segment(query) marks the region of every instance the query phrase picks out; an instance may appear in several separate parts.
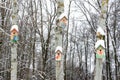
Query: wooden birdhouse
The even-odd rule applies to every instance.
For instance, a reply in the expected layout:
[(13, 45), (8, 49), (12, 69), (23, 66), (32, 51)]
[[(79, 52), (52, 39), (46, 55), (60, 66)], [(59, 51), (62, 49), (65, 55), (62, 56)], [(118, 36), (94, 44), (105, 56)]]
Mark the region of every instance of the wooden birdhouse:
[(64, 29), (66, 27), (67, 23), (67, 18), (65, 14), (64, 13), (60, 15), (59, 20), (59, 26), (63, 28)]
[(105, 34), (104, 30), (100, 27), (97, 29), (97, 40), (104, 40), (105, 38)]
[(96, 58), (104, 58), (105, 56), (105, 49), (104, 40), (98, 40), (95, 45), (96, 54)]
[(56, 53), (55, 58), (56, 61), (61, 61), (61, 55), (62, 57), (61, 51), (58, 50)]
[(58, 46), (56, 49), (55, 54), (56, 52), (55, 59), (57, 61), (61, 61), (62, 57), (62, 47)]
[(19, 33), (18, 26), (17, 25), (13, 25), (10, 30), (11, 35), (10, 36), (11, 42), (17, 42), (18, 40), (18, 31)]

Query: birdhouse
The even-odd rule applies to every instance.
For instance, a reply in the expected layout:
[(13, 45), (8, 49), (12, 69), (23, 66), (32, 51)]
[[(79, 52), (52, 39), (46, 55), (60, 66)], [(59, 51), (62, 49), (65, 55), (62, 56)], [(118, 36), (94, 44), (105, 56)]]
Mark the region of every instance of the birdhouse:
[(55, 60), (57, 61), (61, 61), (62, 57), (62, 47), (58, 46), (55, 51), (56, 55), (55, 56)]
[(98, 40), (95, 45), (96, 53), (96, 58), (104, 58), (105, 56), (105, 49), (104, 40)]
[(105, 38), (105, 34), (104, 30), (100, 27), (97, 29), (97, 40), (104, 40)]
[(62, 55), (60, 50), (59, 49), (56, 53), (55, 58), (56, 61), (61, 61), (61, 55)]
[(14, 43), (18, 41), (18, 31), (19, 33), (18, 26), (17, 25), (13, 25), (10, 30), (10, 34), (11, 32), (10, 36), (11, 42), (15, 42)]
[(64, 13), (60, 15), (59, 20), (59, 26), (63, 28), (64, 29), (66, 27), (67, 23), (67, 18), (65, 14)]

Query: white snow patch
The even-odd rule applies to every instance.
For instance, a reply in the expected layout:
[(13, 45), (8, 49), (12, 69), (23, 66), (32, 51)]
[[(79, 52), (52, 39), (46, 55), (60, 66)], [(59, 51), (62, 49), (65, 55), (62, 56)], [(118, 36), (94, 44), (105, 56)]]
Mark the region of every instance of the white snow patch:
[(19, 32), (18, 27), (18, 25), (13, 25), (10, 30), (11, 31), (14, 29), (18, 30), (16, 31)]
[(65, 16), (67, 19), (67, 14), (65, 12), (61, 14), (58, 19), (60, 20)]
[(98, 32), (103, 35), (105, 35), (105, 34), (104, 30), (100, 27), (98, 27), (97, 32)]
[(98, 40), (95, 44), (95, 49), (97, 49), (100, 45), (104, 47), (102, 48), (105, 48), (105, 45), (104, 40)]
[(62, 53), (62, 47), (61, 46), (57, 46), (57, 49), (56, 47), (55, 54), (59, 49)]

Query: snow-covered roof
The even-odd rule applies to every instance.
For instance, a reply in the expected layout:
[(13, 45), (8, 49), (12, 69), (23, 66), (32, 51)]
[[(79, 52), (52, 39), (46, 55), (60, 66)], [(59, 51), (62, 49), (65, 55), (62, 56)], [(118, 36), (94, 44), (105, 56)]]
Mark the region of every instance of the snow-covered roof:
[(95, 49), (96, 49), (101, 45), (104, 49), (105, 47), (105, 45), (104, 40), (98, 40), (95, 44)]
[(104, 30), (100, 27), (98, 27), (97, 32), (98, 32), (102, 35), (106, 35), (105, 34)]
[(10, 30), (11, 31), (14, 29), (18, 30), (16, 31), (19, 32), (18, 27), (18, 25), (13, 25)]
[(58, 19), (60, 20), (64, 17), (68, 18), (67, 17), (67, 14), (66, 13), (62, 13), (59, 17)]
[(55, 51), (56, 53), (59, 49), (62, 53), (62, 47), (61, 46), (57, 46), (56, 50)]

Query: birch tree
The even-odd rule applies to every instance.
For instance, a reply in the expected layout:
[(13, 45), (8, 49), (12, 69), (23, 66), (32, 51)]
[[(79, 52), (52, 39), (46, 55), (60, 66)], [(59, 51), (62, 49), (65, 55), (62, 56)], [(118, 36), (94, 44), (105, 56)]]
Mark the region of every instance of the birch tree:
[[(13, 43), (11, 42), (12, 43), (12, 46), (11, 46), (11, 80), (17, 80), (17, 44), (16, 44), (13, 42)], [(11, 27), (11, 30), (12, 30), (12, 28), (15, 28), (18, 31), (18, 26), (16, 24), (17, 24), (17, 21), (18, 21), (18, 16), (17, 15), (18, 15), (18, 8), (17, 8), (17, 5), (18, 3), (17, 3), (17, 0), (13, 0), (13, 3), (12, 3), (12, 11), (14, 12), (12, 13), (12, 24), (13, 26)], [(16, 25), (16, 26), (15, 25)], [(14, 26), (15, 26), (15, 27)], [(12, 34), (12, 33), (11, 33)], [(14, 34), (14, 33), (13, 33)], [(11, 36), (12, 36), (12, 35)], [(16, 40), (17, 41), (17, 40)]]

